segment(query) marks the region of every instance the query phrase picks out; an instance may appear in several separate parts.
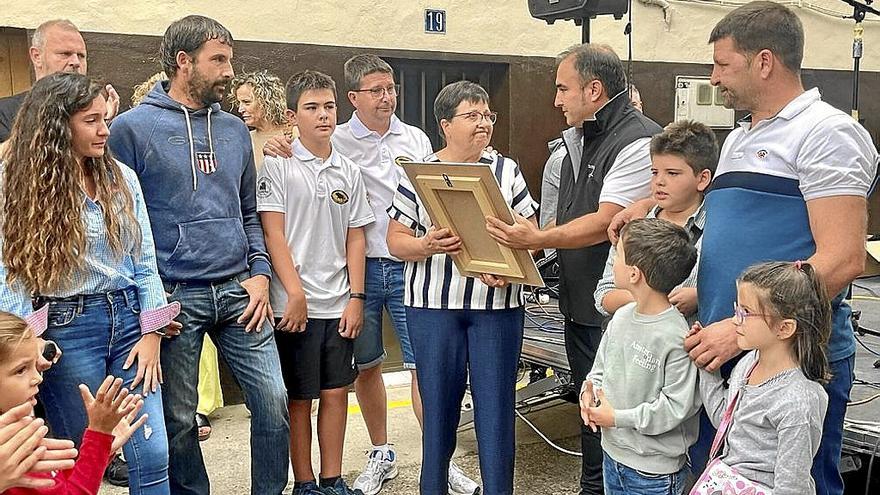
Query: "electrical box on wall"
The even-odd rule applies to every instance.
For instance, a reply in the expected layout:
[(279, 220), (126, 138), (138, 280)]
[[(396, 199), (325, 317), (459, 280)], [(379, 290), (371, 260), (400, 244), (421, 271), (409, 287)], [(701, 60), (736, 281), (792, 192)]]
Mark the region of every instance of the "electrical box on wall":
[(695, 120), (717, 129), (732, 129), (735, 123), (734, 110), (723, 107), (723, 99), (720, 89), (711, 85), (708, 77), (676, 76), (675, 113), (675, 120)]

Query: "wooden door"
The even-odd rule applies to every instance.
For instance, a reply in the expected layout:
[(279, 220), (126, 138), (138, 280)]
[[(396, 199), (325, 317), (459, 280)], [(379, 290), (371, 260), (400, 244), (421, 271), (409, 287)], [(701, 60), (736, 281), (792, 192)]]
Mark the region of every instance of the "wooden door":
[(32, 77), (28, 55), (29, 44), (26, 29), (0, 27), (0, 97), (5, 97), (25, 91), (31, 87)]

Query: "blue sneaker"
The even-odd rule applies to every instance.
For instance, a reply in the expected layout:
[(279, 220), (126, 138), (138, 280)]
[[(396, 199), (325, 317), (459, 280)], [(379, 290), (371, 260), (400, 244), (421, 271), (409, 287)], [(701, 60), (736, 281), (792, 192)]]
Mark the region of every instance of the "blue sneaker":
[(320, 492), (326, 495), (364, 495), (362, 491), (358, 489), (353, 490), (347, 486), (343, 478), (340, 477), (333, 486), (329, 487), (322, 487)]
[(308, 481), (299, 486), (294, 488), (291, 495), (323, 495), (324, 493), (319, 487), (315, 481)]

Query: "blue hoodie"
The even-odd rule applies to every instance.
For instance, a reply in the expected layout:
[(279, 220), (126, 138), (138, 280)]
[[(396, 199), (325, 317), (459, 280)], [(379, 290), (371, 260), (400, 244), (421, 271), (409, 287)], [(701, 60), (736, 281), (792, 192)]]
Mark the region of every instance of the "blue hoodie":
[(169, 96), (162, 82), (156, 84), (140, 105), (118, 116), (112, 123), (109, 144), (114, 156), (138, 173), (154, 235), (159, 272), (163, 280), (171, 282), (204, 282), (228, 279), (248, 269), (251, 275), (271, 275), (271, 268), (256, 207), (255, 176), (251, 139), (244, 123), (215, 104), (198, 110), (189, 109)]

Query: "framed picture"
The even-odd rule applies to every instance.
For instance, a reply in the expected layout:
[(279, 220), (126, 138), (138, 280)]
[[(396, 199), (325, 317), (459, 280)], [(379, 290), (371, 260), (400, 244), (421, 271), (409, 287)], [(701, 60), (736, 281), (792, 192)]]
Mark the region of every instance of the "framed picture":
[(544, 283), (532, 257), (528, 250), (512, 249), (497, 243), (488, 233), (485, 226), (487, 216), (493, 216), (509, 224), (514, 224), (514, 215), (502, 194), (491, 168), (483, 164), (401, 162), (402, 166), (434, 225), (438, 228), (448, 228), (463, 241), (461, 253), (452, 257), (460, 273), (466, 276), (478, 278), (482, 273), (503, 276), (511, 282), (543, 288)]

